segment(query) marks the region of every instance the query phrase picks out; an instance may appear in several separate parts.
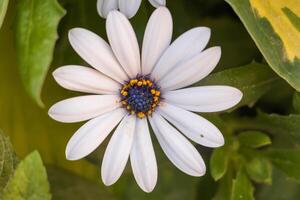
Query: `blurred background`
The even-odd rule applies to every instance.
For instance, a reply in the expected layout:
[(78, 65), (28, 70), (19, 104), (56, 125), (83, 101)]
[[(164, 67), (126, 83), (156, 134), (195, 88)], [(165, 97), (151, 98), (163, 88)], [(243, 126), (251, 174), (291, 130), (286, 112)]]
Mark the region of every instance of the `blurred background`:
[[(129, 165), (116, 185), (105, 187), (101, 181), (100, 174), (100, 166), (102, 158), (108, 139), (91, 155), (85, 159), (78, 161), (66, 161), (64, 150), (70, 136), (83, 124), (63, 124), (50, 119), (47, 114), (48, 108), (55, 103), (68, 97), (76, 96), (80, 93), (67, 91), (58, 86), (51, 75), (52, 71), (60, 66), (70, 64), (77, 64), (86, 65), (72, 49), (67, 38), (68, 30), (75, 27), (83, 27), (97, 33), (106, 40), (105, 20), (99, 17), (96, 10), (96, 0), (60, 0), (59, 3), (68, 11), (59, 24), (58, 31), (59, 38), (56, 44), (52, 63), (42, 91), (42, 100), (45, 105), (42, 109), (28, 96), (23, 87), (17, 62), (15, 39), (16, 35), (14, 23), (17, 0), (11, 0), (3, 26), (0, 31), (0, 127), (5, 134), (9, 136), (17, 156), (21, 159), (34, 150), (38, 150), (46, 167), (52, 197), (57, 200), (76, 199), (94, 200), (98, 199), (113, 200), (141, 200), (145, 199), (182, 200), (191, 200), (228, 199), (226, 193), (231, 191), (230, 185), (233, 178), (228, 175), (217, 181), (213, 180), (210, 170), (210, 160), (212, 149), (197, 147), (206, 162), (208, 171), (204, 177), (196, 178), (184, 174), (173, 166), (163, 153), (156, 140), (153, 138), (158, 164), (159, 174), (158, 183), (153, 193), (147, 194), (141, 191), (135, 181)], [(248, 71), (241, 74), (245, 82), (239, 83), (235, 76), (239, 76), (239, 70), (233, 71), (231, 76), (226, 80), (218, 79), (221, 75), (206, 79), (203, 83), (214, 83), (230, 81), (235, 84), (242, 84), (245, 90), (249, 90), (246, 97), (252, 99), (233, 112), (228, 113), (204, 115), (215, 122), (228, 139), (227, 145), (236, 145), (229, 142), (237, 130), (242, 131), (253, 126), (262, 130), (271, 130), (263, 126), (269, 123), (269, 127), (275, 127), (279, 124), (284, 124), (274, 131), (284, 131), (292, 126), (282, 121), (276, 123), (276, 119), (270, 118), (270, 112), (281, 116), (289, 114), (294, 111), (292, 105), (294, 90), (276, 75), (269, 68), (264, 66), (266, 62), (247, 31), (230, 6), (223, 0), (167, 0), (167, 6), (173, 15), (174, 25), (174, 39), (185, 31), (198, 26), (206, 26), (211, 28), (212, 36), (208, 46), (222, 46), (222, 56), (221, 61), (214, 72), (238, 69), (256, 61), (263, 67), (249, 66)], [(300, 199), (300, 184), (296, 181), (287, 177), (285, 173), (273, 166), (272, 175), (272, 184), (267, 181), (263, 183), (252, 181), (254, 191), (255, 199), (290, 200)], [(147, 20), (154, 9), (147, 1), (143, 1), (142, 5), (138, 13), (131, 21), (141, 44)], [(294, 138), (285, 138), (284, 134), (278, 136), (270, 135), (273, 147), (292, 147)], [(229, 167), (227, 174), (235, 173), (234, 168)], [(299, 132), (298, 125), (294, 121), (295, 129), (293, 133)], [(257, 82), (262, 79), (268, 80), (268, 82)], [(257, 74), (250, 69), (257, 69)], [(257, 90), (262, 92), (256, 94)]]

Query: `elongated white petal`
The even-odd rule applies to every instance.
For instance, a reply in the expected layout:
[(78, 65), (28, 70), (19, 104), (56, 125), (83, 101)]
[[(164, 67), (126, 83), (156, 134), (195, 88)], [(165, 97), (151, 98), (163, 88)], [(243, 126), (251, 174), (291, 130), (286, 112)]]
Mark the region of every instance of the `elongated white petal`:
[(102, 115), (98, 117), (91, 120), (82, 126), (72, 137), (69, 141), (66, 148), (66, 156), (68, 160), (77, 160), (82, 158), (86, 156), (96, 149), (103, 141), (124, 116), (126, 112), (122, 107), (111, 112)]
[(109, 143), (105, 152), (102, 164), (101, 170), (101, 174), (104, 184), (108, 186), (114, 184), (118, 180), (122, 173), (126, 165), (129, 156), (133, 141), (136, 121), (136, 117), (132, 115), (127, 115), (121, 122), (114, 133)]
[(163, 78), (159, 81), (159, 85), (160, 85), (162, 90), (172, 90), (180, 88), (191, 85), (199, 81), (211, 73), (218, 63), (221, 57), (221, 47), (213, 47), (208, 49), (196, 56), (190, 59), (183, 62), (170, 72)]
[(119, 8), (122, 13), (128, 18), (132, 18), (137, 12), (141, 4), (141, 0), (119, 0)]
[(205, 27), (199, 27), (190, 30), (181, 35), (178, 39), (175, 40), (162, 56), (156, 65), (151, 75), (155, 80), (159, 80), (167, 74), (171, 70), (179, 64), (184, 61), (193, 57), (199, 53), (204, 49), (208, 42), (210, 37), (210, 29)]
[(216, 127), (210, 122), (202, 117), (198, 115), (167, 103), (163, 103), (159, 108), (159, 112), (163, 116), (179, 130), (189, 138), (195, 142), (204, 146), (211, 147), (219, 147), (224, 145), (224, 140), (223, 136), (217, 127)]
[(131, 164), (133, 172), (135, 179), (140, 187), (146, 192), (151, 192), (154, 188), (156, 184), (157, 180), (157, 166), (156, 159), (151, 139), (148, 125), (146, 119), (137, 119), (134, 139), (133, 144), (130, 155)]
[(97, 35), (92, 32), (82, 28), (75, 28), (70, 30), (69, 35), (69, 39), (71, 44), (74, 49), (85, 61), (98, 70), (104, 74), (121, 83), (128, 79), (127, 75), (125, 73), (115, 57), (111, 49), (107, 43), (101, 38)]
[(146, 29), (143, 41), (142, 54), (142, 70), (143, 74), (150, 74), (152, 71), (155, 65), (164, 52), (170, 44), (172, 38), (172, 34), (173, 26), (172, 17), (168, 9), (164, 7), (160, 7), (154, 11), (149, 20)]
[(165, 6), (166, 4), (166, 0), (149, 0), (149, 1), (154, 7)]
[(166, 102), (173, 104), (185, 109), (197, 112), (216, 112), (226, 110), (233, 107), (241, 101), (243, 95), (241, 91), (236, 88), (228, 86), (202, 86), (200, 87), (195, 87), (184, 89), (179, 90), (171, 91), (164, 93), (164, 98)]
[(113, 10), (117, 10), (118, 8), (118, 0), (98, 0), (97, 3), (97, 10), (100, 16), (104, 18), (106, 18), (109, 12)]
[(57, 69), (53, 72), (53, 75), (58, 84), (67, 89), (74, 91), (89, 93), (100, 94), (116, 94), (121, 86), (120, 84), (110, 78), (91, 68), (87, 67), (72, 65), (64, 66)]
[(152, 117), (149, 118), (151, 125), (158, 140), (160, 145), (167, 156), (174, 165), (182, 171), (192, 176), (201, 176), (205, 174), (206, 169), (205, 164), (202, 158), (194, 146), (181, 134), (174, 128), (164, 119), (158, 114), (154, 113)]
[(121, 106), (119, 96), (117, 95), (90, 95), (86, 96), (75, 97), (58, 102), (49, 109), (49, 116), (58, 121), (68, 123), (84, 121), (101, 115), (108, 112), (113, 110)]
[(117, 11), (111, 11), (108, 16), (106, 23), (106, 27), (107, 33), (108, 38), (113, 51), (124, 69), (131, 78), (135, 77), (137, 74), (141, 72), (140, 65), (140, 55), (139, 48), (136, 36), (134, 31), (130, 23), (126, 17), (121, 13)]

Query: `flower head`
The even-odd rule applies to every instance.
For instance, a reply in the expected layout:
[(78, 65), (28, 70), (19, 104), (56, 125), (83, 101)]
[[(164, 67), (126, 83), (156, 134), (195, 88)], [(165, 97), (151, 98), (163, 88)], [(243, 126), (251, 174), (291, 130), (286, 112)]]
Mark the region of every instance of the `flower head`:
[(59, 102), (50, 108), (49, 115), (56, 120), (63, 122), (77, 122), (88, 120), (72, 137), (68, 143), (66, 150), (66, 157), (70, 160), (80, 159), (88, 155), (100, 145), (113, 129), (117, 126), (110, 140), (104, 155), (101, 172), (103, 182), (107, 185), (111, 185), (116, 182), (121, 175), (129, 158), (134, 176), (138, 184), (144, 191), (149, 192), (154, 189), (157, 179), (157, 165), (148, 125), (148, 119), (160, 145), (168, 158), (179, 169), (192, 176), (203, 176), (206, 170), (205, 164), (200, 154), (187, 138), (206, 147), (221, 147), (224, 143), (224, 139), (218, 128), (195, 112), (217, 112), (231, 108), (241, 100), (242, 94), (238, 89), (227, 86), (207, 86), (184, 88), (193, 84), (205, 77), (216, 67), (221, 55), (221, 47), (214, 47), (204, 50), (210, 38), (210, 28), (200, 27), (187, 31), (171, 44), (172, 32), (172, 18), (167, 8), (159, 7), (151, 16), (147, 25), (144, 37), (141, 57), (137, 40), (132, 27), (128, 20), (121, 12), (111, 11), (108, 15), (106, 26), (109, 44), (92, 32), (81, 28), (71, 29), (69, 36), (70, 43), (79, 55), (95, 69), (72, 65), (58, 68), (53, 74), (57, 82), (66, 89), (95, 94), (86, 96), (76, 97)]
[[(136, 14), (141, 4), (141, 1), (143, 0), (98, 0), (97, 3), (97, 8), (98, 12), (101, 17), (105, 18), (107, 17), (109, 12), (113, 10), (118, 10), (123, 13), (126, 17), (131, 18)], [(166, 0), (149, 0), (149, 1), (154, 7), (165, 6), (166, 4)]]

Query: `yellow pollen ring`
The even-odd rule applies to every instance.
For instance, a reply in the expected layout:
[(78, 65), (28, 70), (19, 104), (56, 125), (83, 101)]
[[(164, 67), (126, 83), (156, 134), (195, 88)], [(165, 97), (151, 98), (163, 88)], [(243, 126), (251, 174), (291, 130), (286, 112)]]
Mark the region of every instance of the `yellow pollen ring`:
[[(122, 98), (121, 103), (126, 110), (128, 110), (129, 114), (134, 115), (135, 115), (139, 118), (143, 118), (152, 114), (159, 103), (159, 98), (161, 94), (161, 93), (151, 80), (143, 78), (136, 78), (138, 79), (133, 79), (131, 80), (125, 84), (123, 86), (120, 91), (121, 97)], [(153, 96), (153, 101), (149, 110), (143, 112), (134, 110), (134, 109), (127, 101), (130, 97), (129, 92), (132, 87), (148, 87), (149, 89), (149, 94), (150, 92)]]

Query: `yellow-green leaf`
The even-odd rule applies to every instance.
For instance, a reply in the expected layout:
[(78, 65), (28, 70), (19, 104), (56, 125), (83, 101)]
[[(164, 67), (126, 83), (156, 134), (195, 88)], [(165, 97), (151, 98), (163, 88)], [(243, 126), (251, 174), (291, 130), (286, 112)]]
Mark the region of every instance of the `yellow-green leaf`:
[(214, 150), (210, 160), (210, 168), (211, 174), (215, 181), (216, 181), (220, 179), (224, 176), (226, 172), (228, 167), (229, 157), (230, 157), (229, 152), (228, 146), (224, 146), (220, 148), (218, 148)]
[(34, 152), (29, 155), (22, 161), (19, 164), (16, 169), (14, 175), (10, 179), (3, 192), (3, 200), (23, 200), (21, 199), (28, 200), (51, 200), (50, 189), (49, 184), (47, 178), (47, 174), (42, 162), (41, 158), (38, 152)]
[(254, 200), (254, 195), (253, 197), (254, 190), (253, 186), (251, 182), (245, 173), (244, 170), (240, 169), (235, 180), (233, 180), (233, 184), (231, 200)]
[(297, 90), (300, 91), (300, 43), (299, 45), (300, 37), (300, 4), (298, 0), (252, 0), (226, 0), (232, 7), (239, 16), (269, 64), (274, 70), (292, 86)]
[(57, 34), (57, 27), (59, 22), (65, 13), (64, 9), (60, 6), (56, 0), (19, 0), (17, 4), (17, 14), (15, 19), (16, 29), (15, 34), (19, 69), (24, 86), (28, 94), (42, 107), (43, 104), (40, 97), (41, 90), (50, 65), (52, 61), (53, 54), (55, 43), (58, 37)]
[(299, 92), (295, 92), (294, 94), (293, 101), (293, 107), (296, 113), (300, 113), (300, 93)]
[(281, 170), (288, 176), (297, 180), (300, 180), (300, 150), (298, 149), (270, 149), (270, 150), (266, 152), (266, 154), (272, 162), (277, 168)]
[(271, 184), (272, 182), (272, 168), (271, 164), (268, 159), (267, 159), (263, 157), (255, 157), (246, 164), (246, 169), (249, 176), (252, 180), (258, 183), (262, 183)]
[(213, 200), (231, 200), (232, 186), (232, 172), (228, 172), (230, 173), (226, 173), (226, 175), (221, 179), (220, 180), (217, 191), (216, 192), (213, 198)]
[(240, 133), (238, 136), (239, 141), (242, 145), (247, 146), (253, 148), (257, 148), (265, 146), (271, 144), (271, 140), (269, 136), (261, 132), (257, 131), (247, 131)]
[(8, 6), (9, 0), (0, 0), (0, 29), (2, 25), (2, 23), (3, 23), (6, 12)]
[(17, 158), (15, 154), (12, 146), (8, 137), (6, 136), (0, 131), (0, 194), (7, 183), (9, 179), (13, 173), (16, 167), (17, 163)]

